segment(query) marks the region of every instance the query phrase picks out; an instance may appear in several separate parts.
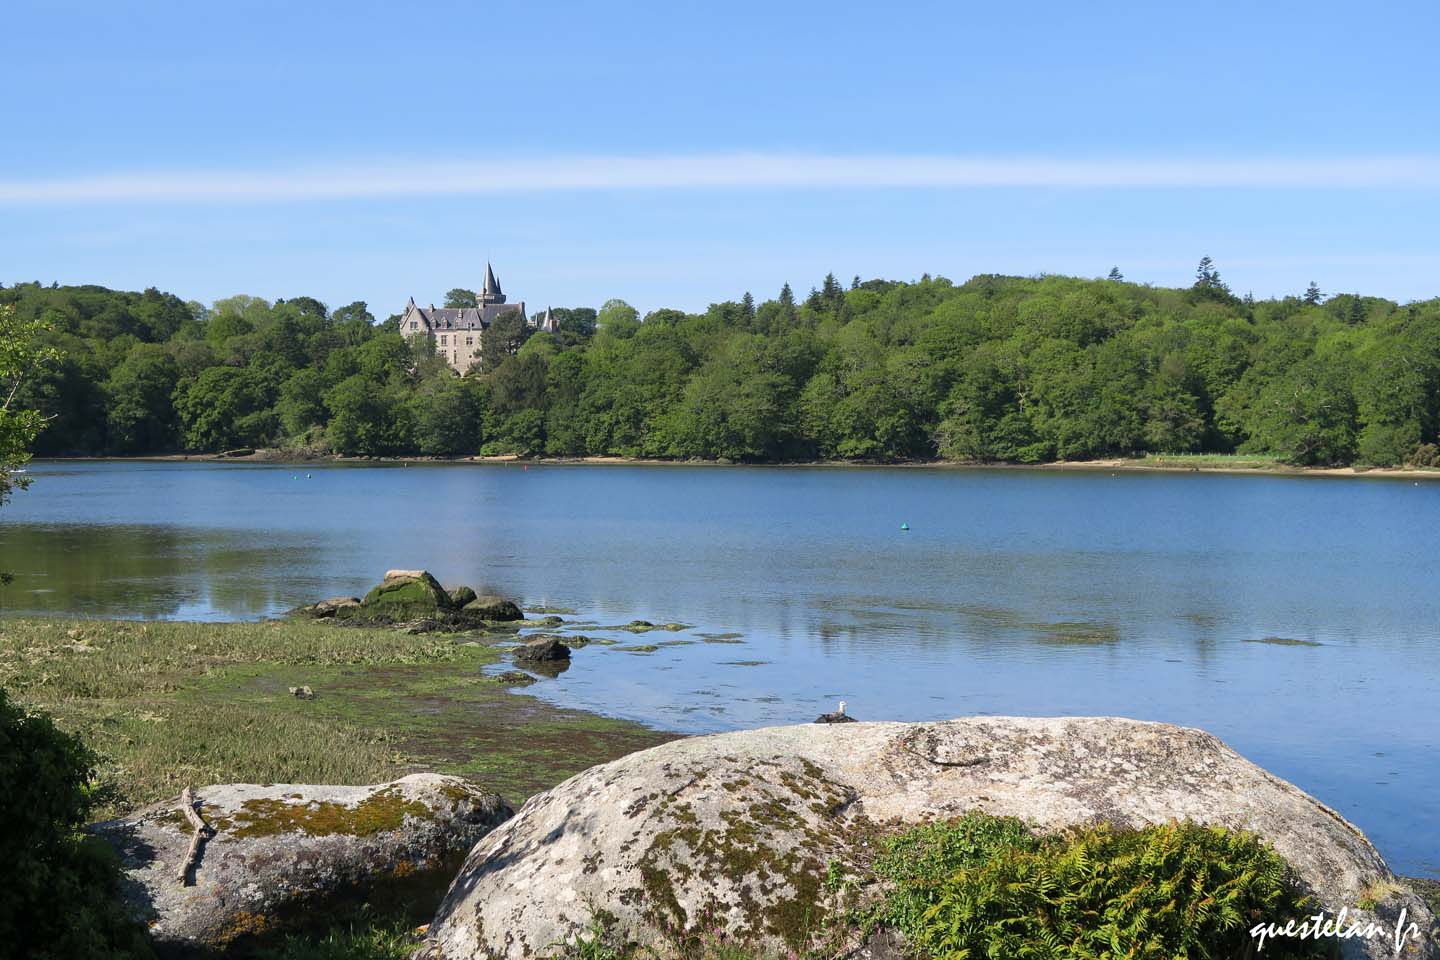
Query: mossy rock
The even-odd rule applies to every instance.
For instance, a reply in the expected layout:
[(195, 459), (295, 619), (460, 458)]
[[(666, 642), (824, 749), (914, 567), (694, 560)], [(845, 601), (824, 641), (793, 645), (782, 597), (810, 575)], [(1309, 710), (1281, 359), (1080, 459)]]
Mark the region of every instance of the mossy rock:
[(527, 686), (537, 682), (537, 678), (520, 671), (510, 670), (486, 678), (488, 681), (506, 686)]
[[(850, 922), (866, 913), (891, 879), (872, 880), (878, 839), (979, 810), (992, 818), (1015, 818), (1038, 836), (1058, 836), (1102, 822), (1115, 831), (1171, 830), (1214, 841), (1215, 860), (1196, 859), (1198, 876), (1232, 849), (1233, 831), (1244, 830), (1271, 846), (1314, 900), (1307, 910), (1335, 916), (1343, 906), (1359, 924), (1404, 909), (1422, 931), (1430, 930), (1431, 912), (1419, 898), (1396, 887), (1373, 914), (1362, 903), (1391, 872), (1361, 833), (1335, 813), (1198, 730), (1113, 718), (1009, 718), (988, 716), (933, 723), (858, 723), (777, 727), (681, 739), (586, 770), (553, 788), (475, 848), (426, 934), (437, 960), (482, 956), (546, 956), (603, 917), (608, 945), (685, 956), (666, 931), (721, 938), (729, 956), (858, 956), (860, 930)], [(891, 848), (933, 889), (922, 843)], [(1394, 947), (1378, 937), (1371, 948), (1346, 943), (1345, 957), (1395, 957)], [(947, 857), (968, 847), (947, 841), (936, 848)], [(1191, 825), (1156, 826), (1157, 813)], [(1117, 853), (1117, 870), (1131, 847), (1096, 847)]]
[(195, 794), (212, 831), (183, 884), (176, 881), (176, 866), (184, 861), (192, 834), (176, 799), (90, 828), (115, 847), (126, 875), (123, 892), (127, 907), (147, 922), (151, 938), (161, 956), (248, 956), (250, 948), (290, 931), (310, 931), (325, 923), (340, 906), (360, 902), (384, 904), (439, 896), (468, 851), (494, 827), (513, 815), (498, 795), (460, 778), (426, 773), (371, 786), (276, 784), (227, 784), (199, 787)]
[(523, 619), (523, 613), (517, 604), (509, 600), (493, 596), (482, 596), (468, 602), (464, 607), (465, 611), (485, 620), (506, 622), (511, 621), (517, 621)]
[(401, 607), (417, 616), (448, 610), (454, 606), (450, 596), (432, 575), (425, 571), (392, 571), (387, 573), (383, 582), (370, 590), (362, 601), (365, 607)]

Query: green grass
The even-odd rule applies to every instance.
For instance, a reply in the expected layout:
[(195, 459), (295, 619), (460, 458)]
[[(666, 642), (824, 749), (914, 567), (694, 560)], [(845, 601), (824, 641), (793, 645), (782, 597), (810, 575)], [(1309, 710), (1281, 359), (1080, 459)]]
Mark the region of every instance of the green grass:
[(337, 927), (321, 937), (291, 936), (272, 946), (255, 951), (254, 960), (407, 960), (421, 943), (411, 924), (403, 920), (361, 917)]
[[(409, 635), (390, 628), (361, 629), (307, 621), (220, 624), (12, 619), (0, 620), (0, 684), (22, 703), (51, 713), (62, 727), (79, 733), (105, 758), (101, 771), (108, 817), (177, 794), (183, 786), (227, 782), (372, 783), (424, 769), (468, 775), (497, 790), (513, 805), (587, 767), (670, 738), (635, 725), (547, 704), (482, 678), (481, 670), (506, 655), (496, 642), (513, 638), (512, 632)], [(317, 699), (297, 700), (287, 689), (311, 685)]]
[[(424, 769), (466, 775), (497, 791), (516, 808), (528, 797), (588, 767), (672, 738), (668, 735), (518, 695), (482, 675), (482, 669), (507, 655), (500, 642), (514, 639), (514, 629), (411, 635), (392, 628), (357, 628), (310, 621), (215, 624), (0, 618), (0, 685), (25, 706), (50, 713), (60, 727), (78, 733), (102, 756), (99, 817), (117, 816), (178, 793), (185, 786), (227, 782), (374, 783)], [(324, 935), (290, 937), (259, 954), (266, 960), (405, 960), (419, 943), (403, 917), (359, 915), (341, 919)], [(305, 684), (316, 692), (314, 700), (298, 700), (288, 689)]]
[(1257, 469), (1279, 469), (1287, 466), (1278, 455), (1252, 454), (1210, 454), (1176, 453), (1174, 454), (1147, 454), (1140, 462), (1148, 466), (1165, 466), (1207, 468)]

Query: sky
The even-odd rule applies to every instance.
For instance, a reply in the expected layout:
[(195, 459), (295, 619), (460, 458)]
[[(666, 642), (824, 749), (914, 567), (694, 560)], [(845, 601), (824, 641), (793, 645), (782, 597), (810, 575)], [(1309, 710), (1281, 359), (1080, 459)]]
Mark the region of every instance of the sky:
[(1408, 300), (1440, 296), (1440, 60), (1432, 55), (1440, 11), (1434, 3), (965, 3), (684, 3), (73, 2), (6, 0), (0, 21), (0, 280), (157, 287), (203, 303), (239, 292), (269, 298), (311, 295), (333, 306), (365, 299), (378, 317), (479, 284), (490, 260), (508, 294), (534, 307), (596, 305), (617, 296), (641, 308), (695, 309), (751, 291), (766, 300), (788, 281), (802, 294), (826, 275), (912, 279), (929, 272), (961, 281), (976, 273), (1103, 275), (1115, 265), (1132, 281), (1184, 286), (1207, 254), (1237, 293), (1357, 292)]

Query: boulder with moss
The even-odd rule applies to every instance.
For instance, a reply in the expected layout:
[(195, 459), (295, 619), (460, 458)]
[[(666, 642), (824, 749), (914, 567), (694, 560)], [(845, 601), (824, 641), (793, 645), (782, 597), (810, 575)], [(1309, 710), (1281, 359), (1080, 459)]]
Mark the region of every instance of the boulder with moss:
[[(547, 955), (603, 921), (616, 943), (673, 946), (676, 931), (718, 931), (757, 955), (787, 955), (816, 948), (813, 937), (852, 907), (836, 878), (865, 875), (880, 836), (975, 813), (1017, 818), (1041, 836), (1095, 823), (1133, 830), (1177, 820), (1247, 832), (1268, 844), (1290, 865), (1296, 886), (1327, 911), (1392, 924), (1402, 908), (1424, 933), (1405, 956), (1430, 956), (1432, 918), (1424, 902), (1398, 885), (1367, 837), (1334, 810), (1241, 757), (1213, 736), (1198, 730), (1115, 718), (984, 718), (928, 723), (864, 723), (780, 727), (679, 740), (593, 768), (528, 801), (517, 816), (484, 838), (470, 854), (433, 921), (426, 950), (436, 960)], [(1344, 957), (1395, 956), (1393, 942), (1351, 939), (1341, 945)]]
[(241, 947), (287, 931), (317, 926), (334, 907), (367, 903), (378, 906), (433, 902), (472, 845), (513, 814), (499, 796), (461, 778), (419, 773), (386, 784), (359, 786), (226, 784), (197, 789), (200, 812), (213, 830), (183, 883), (177, 878), (194, 832), (183, 816), (178, 798), (90, 828), (117, 848), (125, 871), (124, 895), (129, 908), (147, 924), (158, 953), (174, 956), (204, 955)]
[(464, 608), (469, 603), (477, 599), (477, 595), (474, 589), (468, 586), (459, 586), (449, 590), (448, 593), (452, 606), (458, 609)]
[(407, 613), (413, 611), (419, 615), (452, 609), (453, 605), (450, 595), (427, 570), (388, 570), (382, 582), (370, 590), (362, 601), (365, 606), (403, 608)]
[(523, 620), (524, 614), (516, 603), (510, 600), (494, 596), (481, 596), (470, 601), (464, 607), (465, 612), (483, 620), (505, 622)]

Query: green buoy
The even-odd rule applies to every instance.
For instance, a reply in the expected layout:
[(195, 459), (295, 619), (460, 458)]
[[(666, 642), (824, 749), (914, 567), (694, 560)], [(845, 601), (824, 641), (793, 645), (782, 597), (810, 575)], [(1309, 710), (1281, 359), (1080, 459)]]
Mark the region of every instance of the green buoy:
[(911, 529), (907, 521), (906, 523), (902, 523), (900, 529), (903, 531), (907, 531)]

